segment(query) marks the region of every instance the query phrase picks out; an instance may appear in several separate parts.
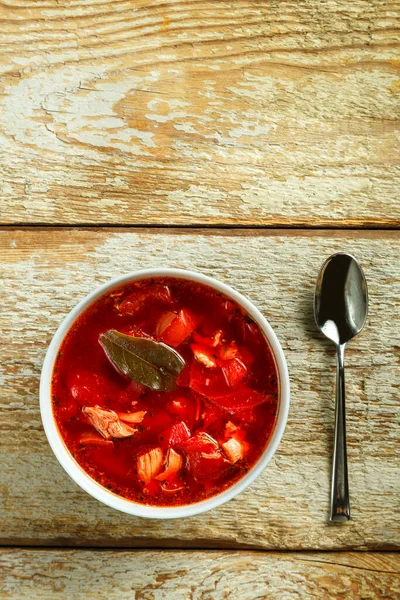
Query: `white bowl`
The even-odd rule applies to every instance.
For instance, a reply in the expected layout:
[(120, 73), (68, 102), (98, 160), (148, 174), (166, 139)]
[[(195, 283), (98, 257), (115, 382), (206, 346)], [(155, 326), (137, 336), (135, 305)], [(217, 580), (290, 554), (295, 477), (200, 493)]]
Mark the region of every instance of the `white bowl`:
[[(286, 361), (280, 344), (271, 326), (257, 308), (241, 294), (229, 286), (205, 275), (191, 271), (168, 268), (154, 268), (132, 272), (115, 278), (98, 287), (77, 304), (63, 321), (54, 336), (47, 351), (42, 370), (40, 385), (40, 406), (42, 422), (50, 445), (60, 464), (75, 482), (88, 493), (110, 507), (136, 516), (161, 519), (168, 518), (180, 518), (204, 512), (221, 505), (239, 494), (257, 478), (269, 462), (277, 449), (286, 425), (289, 407), (289, 379)], [(278, 372), (279, 390), (279, 403), (277, 420), (273, 434), (265, 450), (257, 462), (246, 475), (229, 488), (208, 499), (188, 505), (173, 507), (157, 507), (140, 504), (114, 494), (95, 481), (82, 469), (69, 452), (62, 439), (55, 421), (52, 409), (51, 386), (52, 374), (55, 360), (62, 341), (75, 320), (93, 301), (114, 288), (136, 280), (168, 276), (187, 279), (208, 285), (236, 301), (254, 320), (259, 326), (267, 339), (275, 357)]]

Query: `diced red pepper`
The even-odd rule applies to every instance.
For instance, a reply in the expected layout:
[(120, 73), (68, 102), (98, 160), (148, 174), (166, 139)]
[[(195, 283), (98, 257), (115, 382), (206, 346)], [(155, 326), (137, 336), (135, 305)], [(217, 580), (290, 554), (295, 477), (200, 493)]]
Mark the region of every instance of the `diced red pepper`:
[(251, 389), (243, 383), (239, 383), (233, 388), (228, 385), (221, 369), (209, 370), (195, 362), (192, 363), (191, 370), (190, 387), (194, 390), (206, 397), (218, 406), (230, 412), (235, 412), (256, 406), (272, 399), (268, 396)]
[(194, 457), (192, 456), (189, 460), (189, 468), (197, 479), (215, 479), (223, 475), (229, 465), (229, 464), (219, 450), (211, 454), (203, 453), (199, 456)]
[(216, 396), (222, 395), (230, 390), (227, 384), (221, 369), (208, 369), (197, 361), (193, 361), (191, 365), (189, 387), (195, 391), (209, 398)]
[(198, 452), (206, 452), (210, 453), (214, 451), (218, 448), (218, 443), (210, 436), (206, 432), (202, 431), (203, 432), (198, 432), (195, 436), (191, 437), (181, 444), (181, 448), (187, 453)]
[(205, 408), (204, 413), (204, 419), (203, 424), (204, 428), (212, 433), (214, 432), (218, 432), (223, 426), (226, 419), (226, 411), (215, 404), (211, 402), (207, 402), (206, 410)]
[(251, 389), (244, 384), (240, 384), (233, 388), (229, 388), (230, 392), (223, 395), (210, 398), (215, 403), (229, 412), (234, 413), (257, 406), (272, 399), (270, 397), (261, 393)]
[(166, 344), (175, 347), (179, 346), (195, 329), (199, 323), (199, 318), (187, 309), (182, 309), (171, 323), (165, 330), (161, 336), (162, 341)]
[(181, 447), (188, 459), (188, 466), (189, 470), (196, 479), (201, 480), (210, 478), (214, 479), (222, 475), (229, 463), (224, 458), (220, 451), (217, 442), (204, 432), (200, 432), (182, 444)]
[(247, 368), (239, 358), (234, 358), (223, 363), (222, 370), (224, 375), (227, 383), (230, 387), (233, 387), (239, 383), (246, 376), (247, 372)]
[(164, 285), (153, 285), (148, 288), (138, 289), (129, 294), (119, 305), (119, 312), (124, 315), (134, 315), (146, 305), (148, 301), (168, 304), (172, 302), (171, 292), (168, 286)]
[(159, 437), (160, 443), (163, 447), (168, 448), (172, 448), (178, 446), (183, 442), (190, 438), (190, 432), (186, 424), (182, 421), (175, 424), (171, 427), (161, 433)]

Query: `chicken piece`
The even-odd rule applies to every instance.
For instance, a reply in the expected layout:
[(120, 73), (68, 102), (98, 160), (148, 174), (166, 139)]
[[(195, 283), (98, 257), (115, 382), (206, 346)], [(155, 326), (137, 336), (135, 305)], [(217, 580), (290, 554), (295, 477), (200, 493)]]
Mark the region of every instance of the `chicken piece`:
[(191, 344), (191, 348), (196, 360), (201, 363), (208, 368), (213, 368), (217, 366), (216, 357), (211, 348), (207, 346), (199, 344)]
[(167, 458), (166, 469), (161, 473), (154, 478), (161, 481), (174, 479), (178, 473), (182, 469), (183, 463), (183, 459), (181, 455), (177, 452), (171, 448), (168, 452)]
[(140, 481), (147, 485), (150, 481), (158, 475), (159, 475), (162, 469), (163, 461), (163, 454), (161, 448), (157, 447), (144, 454), (138, 457), (137, 462), (137, 466), (138, 474)]
[(106, 439), (115, 438), (125, 438), (134, 434), (137, 430), (125, 423), (121, 422), (116, 412), (107, 409), (103, 409), (98, 406), (92, 407), (84, 407), (82, 410), (96, 430)]
[(222, 447), (229, 461), (233, 464), (240, 460), (244, 458), (247, 450), (247, 444), (238, 440), (234, 438), (230, 438), (228, 441), (222, 444)]

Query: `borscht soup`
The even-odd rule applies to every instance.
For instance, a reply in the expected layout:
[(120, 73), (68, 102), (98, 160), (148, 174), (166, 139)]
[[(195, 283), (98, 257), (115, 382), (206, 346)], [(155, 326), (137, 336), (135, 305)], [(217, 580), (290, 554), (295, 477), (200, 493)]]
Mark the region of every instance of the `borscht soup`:
[(64, 443), (75, 460), (90, 477), (113, 493), (137, 503), (153, 506), (182, 506), (208, 499), (231, 487), (253, 467), (263, 453), (274, 431), (279, 406), (278, 373), (272, 352), (260, 328), (238, 303), (207, 285), (189, 280), (172, 277), (157, 277), (134, 281), (114, 289), (98, 298), (81, 313), (64, 338), (55, 361), (52, 378), (52, 401), (54, 417)]

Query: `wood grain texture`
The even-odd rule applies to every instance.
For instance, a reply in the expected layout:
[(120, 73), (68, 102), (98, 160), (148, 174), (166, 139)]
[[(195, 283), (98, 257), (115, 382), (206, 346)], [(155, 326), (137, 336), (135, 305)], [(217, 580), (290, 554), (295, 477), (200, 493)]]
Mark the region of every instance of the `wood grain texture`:
[(292, 554), (213, 551), (144, 551), (24, 550), (5, 550), (0, 551), (0, 593), (2, 598), (34, 599), (81, 598), (95, 599), (102, 598), (112, 599), (160, 600), (164, 599), (185, 600), (221, 600), (231, 598), (246, 600), (258, 598), (278, 599), (359, 600), (395, 600), (400, 598), (400, 563), (398, 555), (384, 554), (355, 555), (348, 553)]
[(1, 32), (0, 47), (0, 223), (187, 224), (255, 224), (280, 225), (399, 226), (399, 68), (400, 64), (399, 5), (393, 0), (295, 0), (291, 1), (153, 0), (88, 0), (81, 2), (62, 0), (7, 0), (0, 5)]
[[(212, 231), (72, 229), (0, 230), (1, 279), (0, 346), (0, 452), (1, 476), (0, 540), (3, 544), (132, 546), (255, 547), (270, 549), (394, 549), (400, 546), (399, 398), (400, 240), (398, 232), (318, 232), (252, 231), (244, 232)], [(178, 521), (161, 522), (136, 518), (113, 511), (87, 495), (63, 472), (48, 446), (40, 421), (38, 395), (40, 371), (46, 348), (57, 326), (76, 302), (97, 285), (118, 274), (145, 267), (167, 265), (194, 269), (224, 280), (249, 297), (269, 319), (281, 342), (288, 361), (292, 391), (290, 416), (281, 446), (266, 470), (253, 485), (233, 501), (208, 513)], [(370, 313), (365, 330), (346, 349), (348, 447), (352, 513), (353, 519), (346, 525), (328, 523), (335, 375), (334, 347), (317, 332), (313, 322), (312, 305), (314, 281), (323, 259), (339, 249), (349, 251), (359, 258), (365, 270), (370, 292)]]

